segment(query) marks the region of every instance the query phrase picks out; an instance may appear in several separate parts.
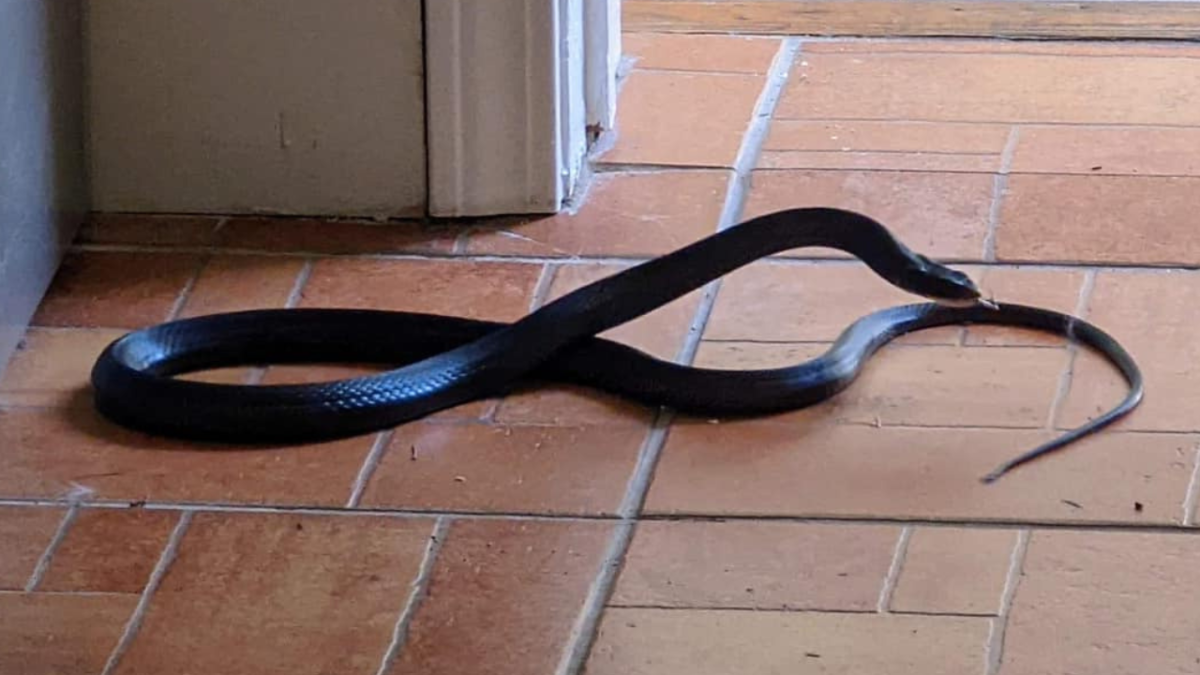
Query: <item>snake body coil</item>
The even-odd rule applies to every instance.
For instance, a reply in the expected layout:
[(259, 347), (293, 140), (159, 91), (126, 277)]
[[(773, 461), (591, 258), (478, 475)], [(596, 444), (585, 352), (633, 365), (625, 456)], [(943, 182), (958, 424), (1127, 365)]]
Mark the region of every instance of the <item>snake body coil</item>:
[[(511, 324), (415, 313), (341, 309), (262, 310), (213, 315), (170, 322), (124, 335), (106, 348), (92, 370), (96, 409), (116, 423), (150, 433), (196, 440), (243, 443), (296, 443), (340, 438), (395, 426), (469, 401), (500, 395), (529, 380), (540, 379), (585, 385), (653, 406), (666, 406), (685, 414), (727, 417), (772, 414), (825, 401), (851, 384), (872, 354), (897, 336), (935, 326), (969, 323), (1003, 324), (1050, 332), (1076, 339), (1102, 353), (1119, 369), (1131, 387), (1128, 395), (1115, 409), (1011, 461), (988, 476), (985, 481), (1106, 426), (1134, 409), (1142, 398), (1142, 377), (1135, 362), (1113, 338), (1087, 322), (1048, 310), (1009, 304), (986, 307), (971, 279), (909, 250), (876, 221), (856, 213), (834, 209), (813, 208), (782, 211), (759, 217), (576, 290)], [(825, 354), (793, 367), (745, 371), (701, 369), (668, 362), (595, 335), (646, 313), (761, 257), (809, 245), (840, 249), (858, 258), (892, 285), (937, 301), (886, 309), (861, 318), (845, 330)], [(172, 375), (224, 366), (315, 362), (399, 363), (399, 367), (377, 374), (320, 384), (256, 386), (218, 384), (176, 379)]]

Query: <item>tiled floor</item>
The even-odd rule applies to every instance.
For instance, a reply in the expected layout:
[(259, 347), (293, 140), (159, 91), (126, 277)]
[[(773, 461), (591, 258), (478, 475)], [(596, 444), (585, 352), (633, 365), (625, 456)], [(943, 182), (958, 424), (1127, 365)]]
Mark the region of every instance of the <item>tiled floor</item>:
[[(622, 87), (619, 136), (597, 159), (598, 174), (577, 214), (438, 227), (287, 220), (99, 216), (80, 236), (0, 389), (0, 674), (130, 675), (143, 673), (725, 675), (729, 673), (1092, 675), (1200, 672), (1196, 503), (1200, 340), (1200, 242), (1194, 223), (1200, 174), (1200, 47), (881, 41), (633, 35), (626, 45), (637, 60)], [(959, 264), (1002, 299), (1081, 313), (1117, 335), (1139, 359), (1149, 378), (1145, 405), (1116, 428), (988, 487), (976, 480), (999, 461), (1117, 401), (1122, 384), (1104, 363), (1056, 339), (1008, 329), (931, 330), (884, 349), (852, 389), (822, 407), (741, 423), (677, 419), (574, 388), (540, 389), (468, 405), (384, 434), (291, 449), (218, 452), (123, 431), (95, 417), (85, 383), (97, 351), (126, 329), (184, 316), (254, 307), (337, 306), (420, 310), (510, 320), (575, 287), (704, 236), (754, 213), (800, 205), (840, 205), (878, 216), (916, 249)], [(909, 299), (845, 257), (808, 249), (757, 263), (610, 333), (663, 357), (734, 369), (797, 362), (818, 352), (858, 315)], [(239, 369), (207, 376), (229, 381), (300, 381), (333, 377), (352, 367)]]

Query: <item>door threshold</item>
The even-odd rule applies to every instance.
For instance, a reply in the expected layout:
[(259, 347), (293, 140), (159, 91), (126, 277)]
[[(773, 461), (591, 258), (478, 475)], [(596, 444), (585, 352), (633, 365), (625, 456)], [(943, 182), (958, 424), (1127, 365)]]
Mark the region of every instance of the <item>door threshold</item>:
[(1054, 0), (723, 0), (623, 0), (623, 21), (626, 32), (721, 33), (819, 36), (823, 37), (980, 38), (1066, 40), (1139, 40), (1200, 41), (1200, 0), (1089, 0), (1073, 2)]

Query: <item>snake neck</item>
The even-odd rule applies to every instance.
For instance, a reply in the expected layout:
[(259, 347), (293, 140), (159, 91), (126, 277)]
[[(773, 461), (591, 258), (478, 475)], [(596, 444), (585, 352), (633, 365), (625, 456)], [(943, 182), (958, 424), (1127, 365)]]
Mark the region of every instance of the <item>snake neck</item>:
[(821, 247), (843, 251), (859, 259), (880, 276), (893, 283), (901, 282), (907, 277), (919, 271), (928, 262), (899, 240), (880, 223), (864, 215), (847, 210), (828, 208), (799, 208), (772, 213), (746, 222), (740, 226), (762, 228), (769, 231), (770, 250), (764, 251), (762, 255), (770, 255), (793, 249)]

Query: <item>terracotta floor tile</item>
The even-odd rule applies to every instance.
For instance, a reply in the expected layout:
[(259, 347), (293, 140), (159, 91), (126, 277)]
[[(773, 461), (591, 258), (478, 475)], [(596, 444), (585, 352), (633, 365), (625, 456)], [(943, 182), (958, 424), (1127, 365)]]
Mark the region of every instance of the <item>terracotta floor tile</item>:
[(468, 238), (466, 252), (473, 254), (562, 256), (613, 256), (652, 257), (668, 253), (716, 232), (731, 173), (721, 171), (662, 171), (651, 173), (598, 174), (592, 178), (584, 201), (576, 214), (564, 213), (475, 232)]
[(812, 53), (798, 60), (775, 113), (785, 119), (824, 119), (851, 116), (861, 119), (1006, 122), (1067, 122), (1081, 124), (1146, 124), (1197, 125), (1200, 121), (1200, 72), (1192, 59), (1132, 57), (1116, 58), (1083, 58), (1061, 55), (982, 53)]
[(217, 256), (206, 263), (188, 295), (180, 312), (182, 318), (255, 309), (284, 308), (297, 282), (305, 261), (294, 258), (246, 256)]
[[(873, 171), (760, 171), (753, 172), (743, 220), (779, 210), (808, 207), (835, 207), (857, 212), (879, 221), (913, 250), (936, 259), (979, 260), (982, 255), (994, 189), (992, 176), (983, 174)], [(812, 247), (786, 252), (786, 257), (849, 257), (844, 252)]]
[(315, 262), (312, 273), (301, 295), (300, 307), (366, 308), (400, 311), (440, 313), (479, 319), (512, 321), (527, 314), (543, 266), (535, 264), (461, 261), (324, 259)]
[(1190, 580), (1194, 575), (1200, 543), (1195, 537), (1166, 534), (1099, 532), (1038, 532), (1033, 533), (1008, 625), (1001, 675), (1037, 672), (1072, 673), (1188, 673), (1196, 669), (1195, 635), (1200, 628), (1200, 615), (1194, 610), (1200, 597)]
[[(862, 424), (1039, 428), (1046, 426), (1062, 375), (1069, 361), (1066, 351), (1035, 348), (1000, 349), (902, 345), (887, 347), (874, 355), (859, 377), (849, 388), (823, 403), (792, 413), (773, 416), (772, 422), (824, 418)], [(702, 366), (739, 369), (797, 365), (824, 352), (827, 345), (809, 345), (802, 353), (792, 344), (756, 345), (747, 350), (746, 343), (704, 343), (700, 352)]]
[(749, 341), (725, 341), (717, 342), (703, 341), (699, 346), (694, 363), (695, 367), (731, 370), (746, 370), (767, 369), (799, 365), (824, 353), (829, 347), (829, 343), (765, 343)]
[(178, 379), (228, 384), (247, 384), (254, 372), (254, 368), (220, 368), (177, 375)]
[[(1200, 344), (1196, 339), (1196, 304), (1200, 299), (1200, 276), (1187, 272), (1101, 272), (1097, 276), (1087, 318), (1122, 342), (1142, 369), (1147, 393), (1144, 402), (1128, 417), (1116, 423), (1122, 430), (1194, 430), (1200, 428), (1192, 401), (1200, 384)], [(1059, 425), (1076, 426), (1088, 418), (1111, 408), (1125, 396), (1128, 387), (1114, 368), (1092, 351), (1081, 349), (1075, 363), (1070, 389), (1062, 408)]]
[(772, 37), (721, 35), (703, 35), (628, 33), (622, 36), (622, 52), (635, 60), (635, 67), (643, 69), (653, 69), (764, 74), (768, 72), (780, 46), (780, 39)]
[(803, 54), (834, 53), (966, 53), (1056, 55), (1081, 57), (1122, 58), (1132, 56), (1146, 56), (1183, 58), (1200, 56), (1200, 49), (1186, 42), (1117, 42), (1107, 43), (1099, 41), (1018, 41), (975, 39), (872, 39), (868, 38), (804, 42)]
[[(704, 291), (702, 287), (636, 319), (604, 332), (600, 336), (629, 345), (663, 359), (674, 360), (683, 347)], [(561, 266), (558, 270), (551, 285), (547, 301), (555, 300), (581, 287), (618, 273), (628, 267), (608, 264), (573, 264)]]
[(891, 675), (957, 675), (983, 671), (989, 626), (987, 619), (973, 618), (839, 613), (795, 613), (700, 610), (609, 609), (586, 668), (589, 675), (722, 675), (733, 672), (789, 673), (887, 673)]
[[(774, 367), (799, 362), (787, 352), (799, 353), (795, 344), (763, 344), (768, 342), (831, 341), (855, 320), (877, 309), (924, 300), (895, 288), (861, 265), (796, 265), (755, 264), (729, 274), (722, 286), (705, 334), (705, 340), (739, 342), (733, 349), (756, 355), (770, 365), (717, 366), (747, 368)], [(956, 265), (952, 266), (972, 277), (984, 292), (1000, 300), (1034, 305), (1074, 314), (1084, 279), (1084, 272), (1015, 267)], [(1054, 346), (1064, 343), (1059, 337), (1039, 332), (998, 326), (972, 326), (967, 329), (966, 344), (994, 346)], [(961, 327), (947, 327), (926, 330), (901, 337), (895, 344), (958, 344)], [(717, 343), (705, 343), (700, 350), (714, 355), (721, 349)], [(820, 354), (825, 346), (816, 351), (803, 350), (802, 360)]]
[(205, 246), (212, 243), (222, 218), (217, 216), (181, 216), (150, 214), (97, 213), (89, 216), (76, 236), (76, 241), (80, 243), (161, 246)]
[(601, 523), (508, 521), (456, 521), (450, 527), (433, 572), (428, 594), (411, 624), (406, 645), (388, 675), (457, 675), (468, 672), (474, 675), (545, 675), (557, 667), (609, 540), (611, 526)]
[(900, 527), (890, 526), (754, 522), (640, 522), (609, 605), (675, 608), (696, 608), (874, 611), (893, 559)]
[(283, 252), (331, 254), (373, 254), (450, 252), (458, 233), (452, 228), (427, 228), (414, 223), (378, 223), (300, 218), (277, 219), (273, 218), (235, 217), (226, 222), (217, 233), (217, 246), (228, 248)]
[(0, 404), (16, 406), (59, 406), (90, 401), (90, 371), (99, 355), (110, 343), (123, 335), (126, 331), (105, 329), (44, 329), (35, 327), (28, 330), (11, 361), (0, 384)]
[(524, 389), (510, 395), (500, 401), (494, 416), (495, 421), (504, 424), (537, 424), (563, 426), (584, 425), (623, 427), (633, 426), (642, 427), (652, 421), (656, 411), (636, 403), (580, 386), (548, 384)]
[(986, 124), (958, 124), (911, 122), (781, 120), (773, 121), (757, 166), (761, 169), (846, 169), (955, 172), (995, 172), (1001, 169), (1001, 157), (1010, 133), (1008, 125)]
[(985, 615), (998, 615), (1017, 538), (1016, 532), (1002, 529), (917, 527), (913, 530), (890, 603), (890, 611), (899, 612)]
[[(856, 320), (872, 312), (892, 306), (924, 302), (923, 298), (905, 292), (886, 282), (863, 264), (780, 264), (772, 262), (753, 264), (735, 271), (724, 278), (704, 334), (705, 340), (772, 342), (831, 342)], [(959, 336), (959, 327), (941, 327), (914, 333), (901, 339), (910, 344), (956, 344)]]
[(22, 590), (34, 572), (38, 562), (53, 538), (64, 516), (64, 510), (59, 508), (12, 506), (0, 507), (0, 541), (5, 542), (5, 552), (0, 558), (0, 591)]
[(916, 429), (809, 423), (782, 424), (753, 421), (719, 424), (678, 424), (671, 430), (646, 503), (647, 513), (765, 516), (770, 515), (1027, 520), (1065, 522), (1118, 522), (1178, 524), (1192, 468), (1196, 436), (1165, 434), (1109, 434), (1092, 437), (988, 486), (979, 477), (1050, 436), (1046, 431)]
[(378, 373), (387, 367), (370, 364), (303, 364), (295, 365), (271, 365), (263, 375), (261, 383), (265, 385), (298, 384), (310, 384), (341, 379), (354, 378)]
[[(655, 411), (640, 405), (584, 387), (565, 385), (531, 383), (530, 387), (521, 389), (502, 400), (495, 413), (496, 421), (508, 424), (599, 425), (642, 426), (652, 420)], [(674, 360), (680, 353), (703, 294), (700, 288), (632, 321), (601, 333), (602, 337), (629, 345), (663, 359)], [(557, 269), (547, 296), (547, 303), (581, 287), (618, 273), (629, 265), (595, 264), (564, 265)]]
[(27, 675), (97, 674), (102, 672), (111, 652), (115, 648), (138, 601), (137, 596), (103, 595), (14, 594), (0, 593), (0, 672)]
[[(92, 406), (91, 371), (100, 354), (110, 343), (127, 333), (125, 329), (72, 329), (31, 327), (27, 331), (0, 382), (0, 405), (23, 407), (43, 407)], [(246, 368), (226, 368), (181, 375), (181, 379), (229, 383), (244, 383), (251, 370)]]
[[(992, 297), (1000, 301), (1041, 307), (1076, 316), (1086, 275), (1084, 271), (1042, 269), (1030, 267), (1010, 267), (988, 266), (978, 271), (962, 268), (973, 276), (986, 296)], [(1002, 326), (972, 326), (967, 329), (965, 344), (993, 346), (1062, 346), (1067, 340), (1048, 333)]]
[(1015, 148), (1011, 170), (1016, 174), (1035, 173), (1096, 175), (1139, 175), (1200, 176), (1200, 160), (1188, 149), (1200, 146), (1200, 129), (1160, 127), (1092, 127), (1055, 125), (1026, 127), (1021, 129)]
[(633, 70), (627, 77), (621, 89), (617, 114), (615, 146), (600, 156), (600, 161), (607, 163), (722, 167), (732, 167), (766, 80), (758, 75), (668, 72), (664, 71)]
[[(1147, 373), (1146, 403), (1118, 426), (987, 486), (978, 477), (1052, 435), (1047, 422), (1072, 427), (1117, 402), (1126, 389), (1113, 370), (1088, 350), (1073, 354), (1053, 335), (995, 327), (949, 327), (906, 336), (877, 354), (851, 389), (811, 410), (740, 422), (678, 418), (669, 429), (631, 545), (623, 559), (586, 666), (587, 675), (722, 675), (735, 671), (953, 675), (984, 671), (998, 657), (1000, 675), (1036, 673), (1193, 672), (1197, 620), (1189, 581), (1199, 543), (1182, 533), (1102, 531), (1106, 525), (1176, 527), (1194, 524), (1200, 430), (1192, 404), (1200, 378), (1196, 315), (1200, 276), (1184, 270), (1089, 270), (1086, 265), (1200, 265), (1190, 219), (1200, 168), (1200, 46), (913, 39), (804, 41), (747, 189), (745, 217), (800, 206), (837, 206), (872, 215), (919, 253), (955, 264), (999, 300), (1080, 313), (1121, 340)], [(365, 307), (508, 320), (625, 267), (611, 259), (656, 257), (715, 232), (740, 148), (782, 41), (779, 37), (634, 33), (623, 39), (634, 66), (623, 83), (617, 130), (578, 213), (421, 223), (294, 218), (95, 214), (89, 219), (0, 384), (0, 499), (60, 498), (281, 506), (279, 513), (197, 512), (116, 675), (180, 672), (544, 675), (560, 668), (611, 543), (615, 521), (656, 411), (581, 387), (531, 384), (503, 398), (473, 402), (396, 429), (367, 482), (358, 507), (457, 512), (438, 543), (433, 517), (292, 513), (286, 507), (345, 508), (377, 436), (281, 449), (222, 449), (145, 437), (99, 420), (87, 382), (99, 350), (126, 331), (165, 319), (288, 304), (310, 256), (317, 257), (298, 303), (305, 307)], [(22, 592), (66, 515), (63, 507), (0, 507), (0, 673), (101, 673), (180, 517), (179, 511), (83, 507), (65, 529), (33, 594)], [(806, 248), (740, 269), (724, 278), (694, 362), (703, 367), (748, 369), (794, 365), (819, 354), (854, 320), (883, 307), (920, 301), (855, 262), (795, 260), (845, 254)], [(603, 335), (673, 360), (688, 341), (703, 290)], [(317, 364), (217, 370), (188, 377), (220, 382), (309, 383), (375, 372), (388, 366)], [(428, 579), (394, 662), (384, 658), (424, 562)], [(1002, 655), (988, 653), (1012, 564), (1020, 564)], [(557, 257), (549, 264), (455, 258), (456, 241), (471, 255)], [(1024, 561), (1013, 559), (1022, 522), (1035, 527)], [(111, 246), (162, 247), (161, 253), (96, 250)], [(1039, 265), (976, 264), (992, 256)], [(506, 513), (581, 519), (503, 518)], [(1068, 396), (1054, 404), (1065, 373)]]
[(364, 494), (363, 506), (434, 510), (591, 515), (615, 513), (623, 497), (646, 432), (646, 428), (512, 426), (425, 424), (418, 423), (399, 428)]
[(193, 254), (167, 253), (85, 252), (67, 254), (51, 287), (31, 321), (35, 326), (139, 328), (166, 321), (187, 283), (195, 275), (202, 258)]
[(80, 409), (0, 412), (0, 467), (0, 497), (60, 498), (73, 489), (91, 490), (95, 499), (341, 506), (349, 496), (354, 480), (375, 439), (370, 435), (308, 446), (289, 446), (277, 449), (244, 449), (188, 443), (151, 437), (126, 430), (100, 419), (89, 406)]
[(1047, 423), (1062, 373), (1068, 362), (1066, 352), (1043, 349), (984, 349), (949, 347), (899, 346), (880, 352), (855, 385), (830, 403), (823, 412), (849, 422), (926, 426), (970, 426), (1040, 428)]
[(141, 593), (157, 562), (179, 517), (177, 513), (139, 509), (84, 509), (77, 515), (51, 559), (46, 575), (36, 589), (43, 592)]
[[(1125, 431), (1167, 431), (1182, 432), (1200, 429), (1200, 424), (1195, 415), (1195, 408), (1190, 403), (1196, 380), (1189, 363), (1184, 361), (1174, 352), (1163, 349), (1161, 354), (1152, 350), (1135, 353), (1143, 372), (1147, 393), (1141, 405), (1131, 414), (1113, 424), (1110, 429)], [(1075, 427), (1108, 411), (1122, 401), (1128, 392), (1128, 386), (1122, 377), (1106, 360), (1090, 351), (1081, 351), (1075, 359), (1069, 392), (1061, 405), (1056, 425), (1063, 429)]]
[(1113, 176), (1021, 175), (1010, 178), (1000, 217), (996, 238), (997, 257), (1002, 260), (1159, 264), (1195, 264), (1200, 261), (1200, 242), (1194, 235), (1195, 194), (1200, 188), (1200, 178)]
[(379, 667), (420, 566), (432, 528), (430, 521), (387, 518), (270, 514), (198, 514), (184, 536), (177, 557), (149, 605), (142, 627), (115, 672), (119, 675), (182, 672), (327, 673), (374, 674)]

